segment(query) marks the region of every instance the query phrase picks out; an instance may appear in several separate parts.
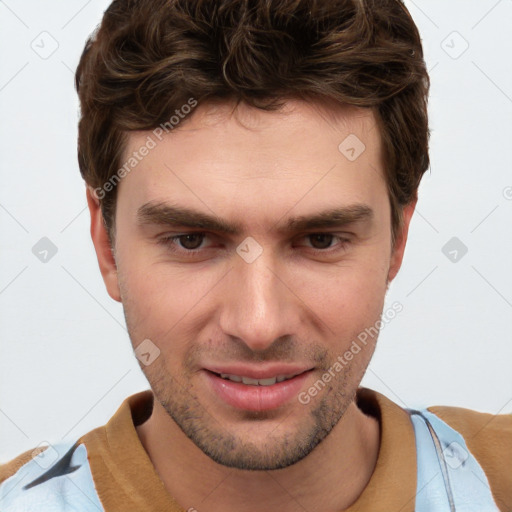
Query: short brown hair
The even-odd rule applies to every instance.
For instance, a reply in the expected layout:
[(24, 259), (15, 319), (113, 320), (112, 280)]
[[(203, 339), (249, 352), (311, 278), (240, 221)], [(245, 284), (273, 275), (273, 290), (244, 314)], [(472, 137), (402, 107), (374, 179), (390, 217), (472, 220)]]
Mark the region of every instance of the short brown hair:
[(101, 24), (87, 41), (75, 75), (81, 110), (78, 132), (78, 158), (81, 175), (89, 186), (104, 191), (100, 200), (103, 217), (112, 242), (113, 238), (117, 187), (102, 188), (119, 170), (128, 131), (154, 129), (166, 123), (174, 113), (193, 98), (198, 103), (213, 99), (242, 101), (265, 110), (279, 109), (286, 97), (327, 99), (338, 103), (373, 109), (380, 131), (383, 148), (383, 165), (387, 180), (392, 216), (391, 220), (393, 241), (402, 222), (402, 207), (415, 199), (421, 178), (429, 166), (428, 144), (429, 136), (427, 105), (430, 84), (418, 30), (401, 0), (114, 0), (105, 12)]

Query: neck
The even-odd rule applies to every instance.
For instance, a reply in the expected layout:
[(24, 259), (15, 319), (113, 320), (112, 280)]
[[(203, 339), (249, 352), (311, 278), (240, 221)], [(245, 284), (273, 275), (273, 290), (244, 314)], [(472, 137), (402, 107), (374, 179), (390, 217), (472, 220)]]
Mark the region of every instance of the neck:
[(355, 502), (368, 483), (375, 467), (379, 449), (379, 425), (376, 419), (366, 415), (352, 402), (339, 422), (325, 439), (306, 457), (299, 462), (284, 469), (269, 471), (248, 471), (229, 468), (215, 463), (189, 440), (156, 400), (151, 418), (137, 428), (138, 435), (156, 470), (170, 495), (186, 510), (192, 510), (215, 512), (235, 510), (241, 512), (262, 512), (275, 509), (284, 512), (300, 510), (344, 510)]

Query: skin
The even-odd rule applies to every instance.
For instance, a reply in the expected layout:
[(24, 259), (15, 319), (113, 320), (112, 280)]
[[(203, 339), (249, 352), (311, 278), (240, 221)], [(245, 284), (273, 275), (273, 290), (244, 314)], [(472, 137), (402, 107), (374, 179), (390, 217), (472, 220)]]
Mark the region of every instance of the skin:
[[(110, 247), (97, 201), (89, 188), (86, 194), (91, 214), (91, 232), (104, 282), (111, 297), (122, 302), (133, 347), (149, 337), (161, 353), (150, 365), (142, 367), (156, 397), (152, 416), (136, 430), (168, 492), (186, 509), (251, 511), (342, 510), (354, 503), (372, 476), (379, 450), (379, 424), (356, 407), (355, 394), (376, 346), (373, 338), (307, 405), (294, 398), (276, 409), (258, 412), (236, 409), (222, 401), (204, 379), (204, 367), (210, 364), (236, 363), (291, 362), (312, 368), (300, 391), (306, 391), (344, 354), (358, 334), (379, 321), (388, 285), (400, 268), (415, 202), (404, 207), (404, 224), (392, 248), (389, 200), (381, 162), (380, 136), (372, 111), (290, 99), (279, 112), (266, 112), (241, 104), (235, 109), (229, 103), (201, 104), (179, 127), (168, 134), (118, 185), (114, 251)], [(157, 243), (164, 236), (202, 231), (158, 225), (140, 225), (136, 215), (138, 208), (149, 201), (167, 201), (244, 225), (239, 236), (207, 232), (206, 238), (191, 238), (198, 248), (193, 258), (183, 256), (191, 242)], [(291, 217), (315, 214), (327, 208), (363, 204), (373, 211), (372, 217), (335, 228), (295, 233), (277, 233), (273, 228)], [(365, 143), (366, 150), (352, 163), (337, 148), (350, 133)], [(264, 251), (254, 262), (246, 263), (235, 250), (250, 235)], [(131, 132), (126, 157), (144, 143), (150, 132)], [(328, 238), (313, 236), (325, 232)]]

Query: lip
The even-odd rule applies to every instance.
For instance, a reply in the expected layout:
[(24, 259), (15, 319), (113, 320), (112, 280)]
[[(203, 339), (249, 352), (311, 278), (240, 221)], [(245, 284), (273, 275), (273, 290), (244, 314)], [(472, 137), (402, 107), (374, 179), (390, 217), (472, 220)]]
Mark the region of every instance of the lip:
[[(276, 409), (290, 402), (293, 398), (297, 397), (306, 380), (311, 373), (311, 369), (304, 370), (293, 378), (268, 386), (248, 385), (221, 378), (216, 372), (205, 369), (202, 373), (213, 392), (226, 404), (239, 410), (252, 411), (263, 411)], [(279, 375), (296, 373), (297, 367), (292, 371), (281, 366), (278, 370), (255, 370), (248, 372), (237, 366), (236, 370), (231, 367), (222, 367), (222, 373), (241, 375), (257, 379), (269, 378)]]
[(204, 369), (213, 373), (222, 374), (238, 375), (258, 379), (265, 379), (274, 377), (280, 375), (298, 375), (311, 369), (311, 367), (300, 366), (296, 365), (280, 363), (271, 363), (267, 364), (262, 364), (257, 367), (249, 365), (237, 364), (218, 366), (209, 366), (204, 368)]

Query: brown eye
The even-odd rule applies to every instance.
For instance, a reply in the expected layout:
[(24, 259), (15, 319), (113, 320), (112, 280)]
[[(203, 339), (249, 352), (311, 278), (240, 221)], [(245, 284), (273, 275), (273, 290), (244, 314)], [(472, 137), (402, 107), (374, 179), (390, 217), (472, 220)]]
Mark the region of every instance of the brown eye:
[(312, 247), (316, 249), (325, 249), (330, 247), (334, 237), (332, 234), (322, 233), (318, 233), (320, 234), (315, 234), (309, 235), (311, 242)]
[(192, 250), (196, 249), (200, 247), (204, 239), (205, 234), (197, 233), (193, 233), (189, 234), (181, 235), (178, 238), (180, 244), (183, 248), (188, 250)]

